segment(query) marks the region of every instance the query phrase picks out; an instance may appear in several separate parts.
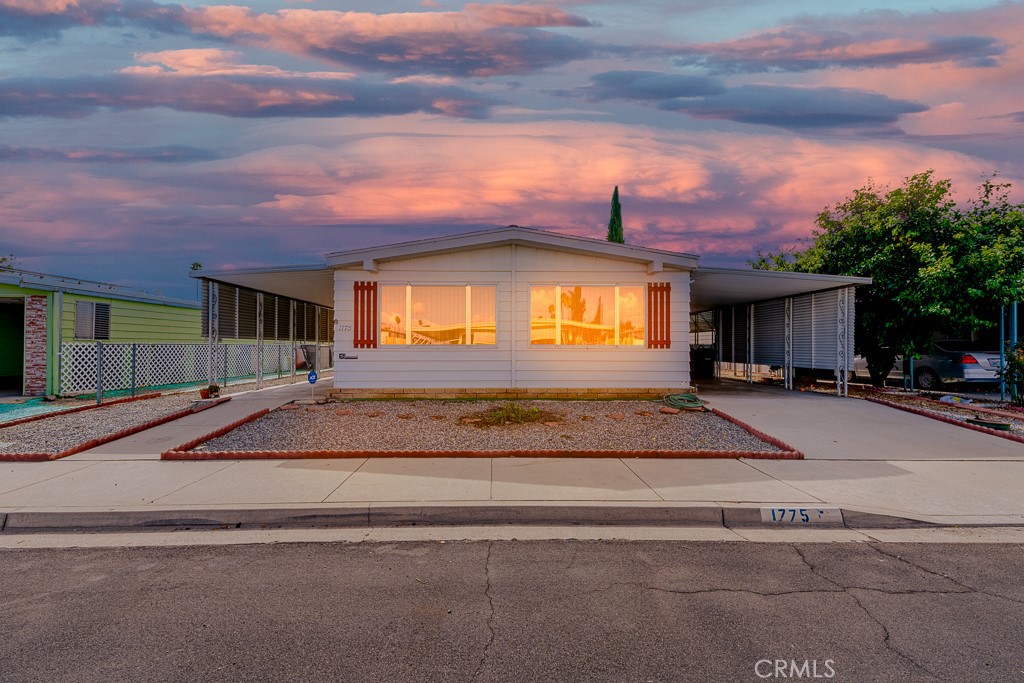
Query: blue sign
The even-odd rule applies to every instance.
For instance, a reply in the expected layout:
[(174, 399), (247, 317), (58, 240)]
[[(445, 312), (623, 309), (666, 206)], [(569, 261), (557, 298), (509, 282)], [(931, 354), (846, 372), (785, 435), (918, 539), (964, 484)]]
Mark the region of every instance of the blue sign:
[(307, 378), (309, 383), (314, 385), (317, 381), (318, 377), (316, 371), (310, 371), (308, 374)]

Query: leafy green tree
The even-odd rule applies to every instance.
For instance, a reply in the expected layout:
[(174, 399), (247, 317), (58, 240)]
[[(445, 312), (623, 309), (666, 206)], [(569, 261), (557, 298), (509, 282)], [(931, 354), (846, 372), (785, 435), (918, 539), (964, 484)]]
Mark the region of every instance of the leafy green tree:
[(12, 253), (7, 255), (0, 255), (0, 270), (5, 269), (12, 269), (18, 266), (17, 260)]
[(960, 209), (952, 198), (951, 181), (935, 179), (931, 170), (905, 179), (903, 185), (894, 189), (879, 188), (871, 182), (834, 206), (825, 208), (817, 217), (817, 226), (807, 249), (762, 253), (749, 263), (755, 268), (872, 277), (873, 285), (857, 288), (856, 329), (856, 350), (866, 358), (873, 383), (880, 385), (898, 354), (926, 353), (936, 332), (964, 333), (994, 326), (994, 308), (1020, 299), (1024, 293), (1021, 280), (1024, 269), (1024, 206), (1009, 203), (1009, 184), (990, 179), (983, 182), (979, 198)]
[(618, 187), (615, 186), (612, 199), (611, 208), (611, 212), (608, 226), (607, 241), (618, 243), (624, 243), (624, 236), (620, 202), (619, 197)]

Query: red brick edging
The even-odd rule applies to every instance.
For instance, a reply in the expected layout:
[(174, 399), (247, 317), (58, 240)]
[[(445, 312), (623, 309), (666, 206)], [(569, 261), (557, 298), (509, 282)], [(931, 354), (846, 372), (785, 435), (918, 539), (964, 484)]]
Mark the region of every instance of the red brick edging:
[(53, 454), (39, 453), (0, 453), (0, 462), (36, 462), (49, 461), (53, 456)]
[(150, 399), (163, 395), (158, 392), (156, 393), (148, 394), (109, 401), (103, 403), (80, 406), (73, 408), (45, 413), (7, 422), (0, 422), (0, 429), (37, 421), (60, 415), (64, 415), (74, 413), (125, 403)]
[[(0, 453), (0, 462), (33, 462), (58, 460), (152, 428), (212, 407), (231, 399), (229, 395), (213, 403), (208, 404), (196, 409), (188, 408), (127, 429), (79, 444), (71, 448), (56, 454), (12, 453)], [(130, 400), (138, 400), (143, 397), (136, 397)]]
[[(878, 398), (865, 397), (865, 400), (926, 417), (957, 426), (1024, 444), (1024, 437), (1012, 433), (971, 424), (928, 411)], [(971, 410), (971, 408), (961, 405), (962, 409)], [(956, 404), (943, 404), (956, 406)]]
[(778, 453), (773, 454), (775, 459), (804, 459), (804, 454), (791, 446), (773, 436), (769, 435), (738, 419), (715, 408), (710, 408), (710, 412), (734, 424), (747, 431), (754, 436), (782, 450), (782, 454)]
[(716, 409), (710, 409), (712, 413), (742, 428), (761, 440), (783, 450), (780, 451), (650, 450), (502, 450), (480, 451), (458, 450), (369, 450), (351, 451), (329, 450), (299, 451), (192, 451), (195, 447), (226, 434), (269, 413), (270, 409), (263, 409), (255, 413), (161, 454), (161, 460), (232, 460), (362, 458), (441, 458), (445, 457), (472, 458), (517, 457), (572, 458), (622, 458), (689, 459), (708, 458), (731, 459), (747, 458), (754, 459), (803, 459), (803, 454), (785, 443), (750, 426), (743, 422)]

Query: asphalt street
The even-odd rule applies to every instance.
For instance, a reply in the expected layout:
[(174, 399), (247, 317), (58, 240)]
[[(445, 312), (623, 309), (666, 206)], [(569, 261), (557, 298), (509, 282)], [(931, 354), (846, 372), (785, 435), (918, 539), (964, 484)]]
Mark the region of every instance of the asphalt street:
[(4, 636), (0, 640), (0, 680), (7, 681), (475, 681), (743, 681), (808, 679), (843, 681), (1024, 681), (1024, 548), (1020, 545), (983, 545), (827, 543), (787, 544), (576, 541), (492, 541), (251, 545), (214, 547), (0, 550), (0, 606)]

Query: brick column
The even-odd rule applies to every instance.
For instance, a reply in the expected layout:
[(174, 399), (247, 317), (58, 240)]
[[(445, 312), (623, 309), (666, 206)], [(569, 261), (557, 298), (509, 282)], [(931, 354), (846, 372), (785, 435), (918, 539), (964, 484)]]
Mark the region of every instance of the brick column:
[(29, 396), (45, 395), (47, 391), (47, 363), (48, 353), (47, 308), (47, 298), (44, 294), (25, 297), (24, 395)]

